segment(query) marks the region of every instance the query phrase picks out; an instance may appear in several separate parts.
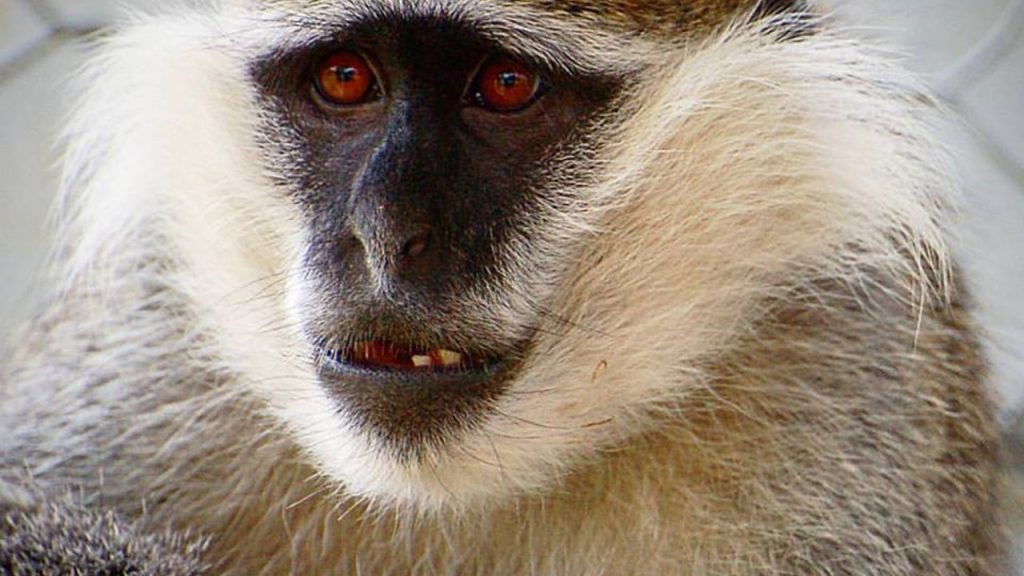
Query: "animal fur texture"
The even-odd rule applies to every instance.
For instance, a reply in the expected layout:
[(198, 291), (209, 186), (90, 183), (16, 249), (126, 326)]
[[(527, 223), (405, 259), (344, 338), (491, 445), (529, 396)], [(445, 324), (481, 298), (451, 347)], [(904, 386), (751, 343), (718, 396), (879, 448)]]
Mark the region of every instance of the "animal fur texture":
[[(830, 22), (796, 9), (765, 17), (753, 15), (754, 2), (589, 2), (485, 0), (281, 0), (222, 3), (144, 17), (105, 39), (80, 81), (82, 102), (67, 126), (60, 243), (45, 310), (19, 336), (4, 369), (0, 419), (0, 501), (38, 508), (37, 487), (56, 498), (72, 489), (90, 508), (117, 513), (141, 533), (175, 530), (210, 538), (202, 559), (218, 574), (380, 574), (995, 575), (1004, 568), (994, 509), (996, 433), (969, 305), (948, 248), (949, 218), (956, 201), (956, 180), (936, 137), (944, 113), (917, 82), (881, 52), (832, 30)], [(407, 458), (397, 457), (348, 419), (317, 383), (312, 350), (299, 323), (319, 296), (300, 262), (311, 235), (287, 192), (287, 151), (260, 129), (276, 122), (248, 76), (255, 56), (286, 49), (366, 12), (452, 16), (561, 71), (612, 70), (628, 79), (623, 92), (583, 137), (591, 147), (552, 158), (543, 186), (552, 191), (504, 252), (501, 275), (459, 302), (463, 322), (491, 338), (533, 334), (530, 349), (509, 388), (477, 423)]]
[(69, 498), (51, 501), (33, 510), (7, 510), (3, 513), (6, 524), (0, 528), (5, 537), (0, 542), (0, 573), (13, 576), (69, 575), (110, 576), (196, 576), (203, 572), (204, 567), (200, 559), (204, 545), (202, 540), (191, 540), (184, 536), (170, 533), (149, 534), (137, 531), (109, 511), (102, 513), (80, 507)]

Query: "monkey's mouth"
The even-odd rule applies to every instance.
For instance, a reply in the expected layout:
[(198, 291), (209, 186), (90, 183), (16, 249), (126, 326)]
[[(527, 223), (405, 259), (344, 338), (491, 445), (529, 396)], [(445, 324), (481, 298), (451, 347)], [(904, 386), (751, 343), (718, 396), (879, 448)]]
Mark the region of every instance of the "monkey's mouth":
[(400, 459), (419, 458), (430, 447), (440, 446), (482, 422), (491, 412), (518, 368), (520, 351), (498, 356), (454, 350), (448, 347), (425, 348), (386, 340), (363, 340), (341, 348), (322, 345), (316, 347), (318, 377), (320, 384), (350, 422), (375, 438)]
[(383, 371), (421, 373), (442, 372), (451, 373), (483, 370), (492, 365), (500, 363), (501, 359), (477, 353), (462, 352), (440, 347), (436, 348), (424, 348), (401, 343), (381, 340), (357, 341), (352, 345), (341, 348), (332, 348), (323, 343), (316, 345), (323, 362), (335, 368), (343, 368), (368, 371)]

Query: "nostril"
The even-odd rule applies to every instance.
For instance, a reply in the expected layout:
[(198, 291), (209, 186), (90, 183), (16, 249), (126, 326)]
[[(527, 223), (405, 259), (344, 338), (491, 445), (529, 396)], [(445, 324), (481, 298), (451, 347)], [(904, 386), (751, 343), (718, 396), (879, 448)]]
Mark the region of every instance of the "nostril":
[(426, 231), (416, 235), (406, 242), (402, 249), (402, 255), (411, 258), (415, 258), (423, 254), (429, 246), (431, 235), (430, 231)]

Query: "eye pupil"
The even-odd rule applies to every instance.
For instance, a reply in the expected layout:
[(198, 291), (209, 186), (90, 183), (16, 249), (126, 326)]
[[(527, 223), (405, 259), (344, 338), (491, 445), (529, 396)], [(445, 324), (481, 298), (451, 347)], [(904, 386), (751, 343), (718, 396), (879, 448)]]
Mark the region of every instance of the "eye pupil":
[(368, 100), (375, 82), (375, 77), (369, 65), (361, 55), (351, 52), (337, 52), (321, 62), (317, 68), (315, 82), (318, 93), (326, 100), (331, 103), (341, 105), (354, 105), (362, 103)]
[(520, 81), (522, 79), (520, 75), (514, 72), (504, 72), (499, 75), (498, 81), (501, 87), (507, 88), (511, 88), (517, 85)]

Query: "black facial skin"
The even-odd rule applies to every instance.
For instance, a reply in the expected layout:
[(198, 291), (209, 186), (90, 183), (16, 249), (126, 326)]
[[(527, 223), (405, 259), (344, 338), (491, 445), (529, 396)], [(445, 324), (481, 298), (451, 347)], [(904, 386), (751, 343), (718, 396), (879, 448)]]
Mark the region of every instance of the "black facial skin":
[[(278, 113), (264, 124), (267, 162), (291, 167), (281, 183), (301, 208), (312, 238), (304, 260), (317, 301), (306, 312), (305, 332), (323, 354), (319, 361), (321, 383), (348, 416), (400, 457), (411, 458), (478, 422), (500, 394), (528, 346), (530, 334), (497, 338), (484, 325), (468, 323), (458, 301), (472, 287), (491, 283), (503, 273), (500, 250), (523, 226), (547, 190), (545, 174), (570, 142), (575, 148), (587, 127), (614, 98), (618, 87), (613, 79), (568, 77), (523, 61), (542, 78), (541, 93), (532, 104), (517, 112), (499, 113), (477, 106), (471, 95), (472, 82), (481, 63), (502, 51), (456, 23), (434, 19), (373, 21), (343, 32), (334, 41), (293, 53), (269, 55), (252, 70), (266, 104)], [(341, 51), (361, 53), (377, 73), (377, 89), (367, 102), (353, 106), (335, 106), (316, 95), (313, 70), (324, 58)], [(361, 341), (392, 342), (425, 350), (443, 348), (463, 353), (474, 362), (460, 370), (403, 370), (358, 366), (346, 361), (345, 352)]]

